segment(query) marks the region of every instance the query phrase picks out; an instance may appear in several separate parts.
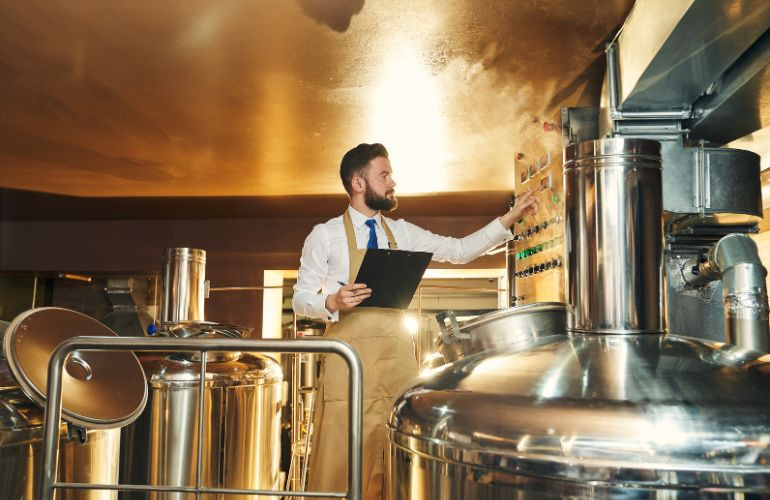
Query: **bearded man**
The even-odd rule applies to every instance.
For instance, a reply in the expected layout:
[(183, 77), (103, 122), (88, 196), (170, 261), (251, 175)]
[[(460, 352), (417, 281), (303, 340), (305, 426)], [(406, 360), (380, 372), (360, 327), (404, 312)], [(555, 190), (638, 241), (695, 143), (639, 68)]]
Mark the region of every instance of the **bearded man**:
[[(363, 430), (362, 491), (365, 499), (380, 499), (384, 497), (384, 474), (387, 443), (386, 419), (399, 388), (418, 374), (412, 340), (404, 324), (404, 312), (396, 309), (356, 307), (372, 293), (365, 283), (354, 283), (367, 248), (397, 249), (433, 253), (432, 260), (461, 264), (469, 262), (512, 237), (510, 229), (515, 221), (537, 209), (538, 202), (531, 191), (520, 196), (511, 210), (463, 239), (437, 235), (408, 222), (383, 217), (381, 212), (394, 210), (397, 206), (393, 173), (387, 151), (382, 144), (358, 144), (343, 156), (340, 167), (340, 177), (351, 202), (344, 214), (315, 227), (305, 241), (292, 303), (296, 315), (323, 319), (328, 322), (324, 337), (346, 341), (359, 353), (363, 368)], [(324, 360), (314, 420), (314, 435), (310, 466), (310, 491), (345, 491), (347, 482), (347, 369), (342, 358), (331, 356)]]

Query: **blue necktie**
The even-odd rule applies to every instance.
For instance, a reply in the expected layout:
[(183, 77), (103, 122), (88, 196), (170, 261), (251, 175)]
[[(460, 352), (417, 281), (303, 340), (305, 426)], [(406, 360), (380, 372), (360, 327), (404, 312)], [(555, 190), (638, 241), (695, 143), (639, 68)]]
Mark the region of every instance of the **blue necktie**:
[(376, 222), (373, 218), (365, 221), (365, 223), (369, 228), (369, 239), (367, 245), (367, 249), (379, 249), (375, 228)]

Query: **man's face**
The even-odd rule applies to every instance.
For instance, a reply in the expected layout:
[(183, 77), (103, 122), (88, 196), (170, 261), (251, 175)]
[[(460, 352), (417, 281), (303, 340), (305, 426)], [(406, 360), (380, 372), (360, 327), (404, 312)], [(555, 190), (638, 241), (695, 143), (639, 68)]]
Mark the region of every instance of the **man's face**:
[(396, 209), (398, 204), (394, 189), (396, 184), (392, 177), (392, 168), (389, 159), (382, 157), (378, 157), (370, 161), (368, 168), (365, 171), (364, 179), (366, 186), (364, 201), (368, 207), (374, 210), (387, 211), (391, 211)]

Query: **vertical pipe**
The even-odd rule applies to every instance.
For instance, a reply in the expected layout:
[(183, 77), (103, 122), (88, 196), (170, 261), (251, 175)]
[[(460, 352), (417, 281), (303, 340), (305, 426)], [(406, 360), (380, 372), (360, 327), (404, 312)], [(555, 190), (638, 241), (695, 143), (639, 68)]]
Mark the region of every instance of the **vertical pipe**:
[(36, 304), (36, 300), (38, 283), (38, 277), (36, 276), (34, 277), (33, 286), (33, 291), (32, 295), (31, 308), (34, 309)]
[[(414, 337), (416, 349), (416, 354), (418, 370), (422, 367), (423, 350), (423, 342), (424, 340), (421, 335), (422, 331), (421, 325), (422, 321), (422, 286), (418, 286), (418, 299), (417, 322), (417, 331)], [(431, 333), (428, 330), (427, 334)]]
[(516, 301), (515, 296), (516, 292), (515, 281), (515, 244), (513, 240), (509, 240), (506, 244), (506, 270), (507, 290), (506, 294), (505, 307), (512, 307), (516, 305)]
[(297, 445), (301, 442), (301, 430), (304, 419), (304, 410), (299, 389), (300, 382), (301, 359), (301, 355), (296, 353), (292, 355), (291, 382), (291, 403), (292, 407), (291, 440), (291, 456), (292, 456), (289, 474), (289, 479), (292, 491), (296, 491), (299, 480), (300, 463), (296, 463), (299, 459), (298, 449)]
[(61, 415), (62, 393), (62, 374), (64, 362), (69, 350), (58, 348), (53, 354), (49, 363), (47, 382), (47, 398), (45, 408), (45, 415), (43, 431), (43, 461), (40, 476), (39, 500), (52, 500), (54, 493), (53, 485), (56, 478), (57, 463), (59, 451), (59, 428)]
[(349, 392), (348, 396), (349, 428), (348, 472), (348, 492), (350, 500), (361, 500), (362, 496), (362, 410), (363, 403), (362, 382), (362, 369), (361, 362), (356, 353), (349, 345), (345, 344), (347, 350), (339, 351), (347, 363), (349, 371)]
[(315, 408), (314, 408), (317, 391), (309, 392), (309, 396), (308, 425), (305, 435), (302, 468), (300, 482), (300, 491), (305, 491), (308, 471), (309, 467), (310, 440), (311, 438), (311, 428), (313, 420)]
[[(504, 307), (510, 307), (515, 306), (515, 271), (516, 273), (515, 264), (515, 243), (513, 239), (506, 242), (506, 272), (507, 290)], [(509, 208), (512, 208), (515, 204), (515, 194), (509, 201)]]
[(203, 459), (202, 452), (204, 432), (204, 422), (205, 414), (204, 410), (205, 404), (205, 379), (207, 359), (207, 352), (201, 349), (200, 353), (201, 359), (200, 363), (199, 390), (198, 396), (199, 400), (198, 409), (198, 430), (196, 454), (197, 459), (196, 466), (197, 470), (196, 479), (196, 500), (200, 500), (202, 481), (202, 465)]
[(610, 113), (610, 117), (614, 119), (617, 112), (620, 91), (618, 81), (617, 54), (617, 43), (614, 41), (608, 45), (606, 51), (608, 83)]

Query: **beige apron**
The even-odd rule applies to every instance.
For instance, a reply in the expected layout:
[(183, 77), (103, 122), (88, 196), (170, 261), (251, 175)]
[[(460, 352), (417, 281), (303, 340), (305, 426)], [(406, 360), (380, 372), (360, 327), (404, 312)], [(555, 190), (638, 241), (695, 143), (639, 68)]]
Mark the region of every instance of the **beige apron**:
[[(404, 324), (404, 312), (396, 309), (357, 307), (346, 313), (342, 313), (338, 322), (327, 326), (324, 337), (347, 341), (360, 356), (363, 368), (363, 432), (362, 491), (364, 499), (371, 500), (384, 498), (384, 467), (387, 448), (387, 434), (386, 421), (391, 408), (391, 401), (401, 387), (418, 373), (412, 339)], [(314, 422), (314, 434), (309, 474), (309, 491), (345, 491), (347, 487), (348, 385), (348, 372), (345, 362), (338, 356), (325, 356), (321, 377), (321, 386), (317, 399)], [(343, 217), (350, 259), (349, 283), (354, 283), (366, 250), (358, 249), (351, 219), (347, 210)], [(383, 219), (382, 223), (392, 249), (396, 248), (395, 238)]]

